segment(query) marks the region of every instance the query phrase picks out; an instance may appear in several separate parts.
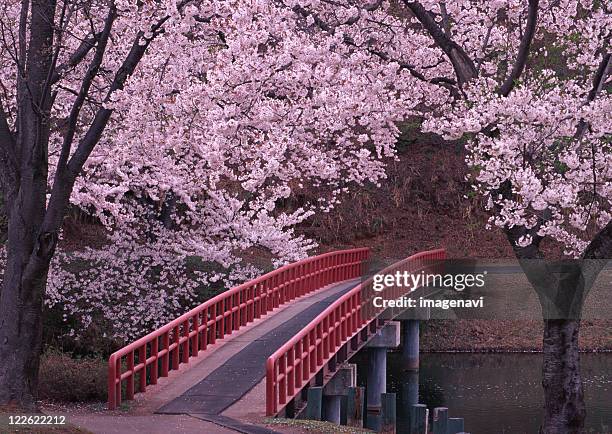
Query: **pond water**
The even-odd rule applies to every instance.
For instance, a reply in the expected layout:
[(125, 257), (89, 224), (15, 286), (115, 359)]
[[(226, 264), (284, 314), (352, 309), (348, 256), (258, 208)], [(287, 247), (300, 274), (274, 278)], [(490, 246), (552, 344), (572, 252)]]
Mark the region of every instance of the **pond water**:
[[(465, 431), (474, 434), (537, 433), (542, 416), (543, 396), (541, 385), (541, 354), (421, 354), (421, 368), (418, 375), (411, 375), (403, 370), (399, 353), (389, 353), (387, 390), (398, 394), (397, 408), (398, 418), (397, 431), (401, 433), (407, 433), (407, 406), (411, 399), (416, 399), (417, 381), (419, 402), (427, 405), (431, 414), (434, 407), (449, 407), (449, 417), (463, 417), (465, 421)], [(587, 412), (587, 432), (600, 433), (612, 433), (612, 354), (581, 354), (581, 362)], [(367, 376), (365, 358), (358, 361), (358, 377), (361, 384)]]

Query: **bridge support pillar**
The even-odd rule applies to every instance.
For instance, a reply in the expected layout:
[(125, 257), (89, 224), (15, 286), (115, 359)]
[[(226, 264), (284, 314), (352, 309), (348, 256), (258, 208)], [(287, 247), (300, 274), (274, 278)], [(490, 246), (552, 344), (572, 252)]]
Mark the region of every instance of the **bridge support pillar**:
[(315, 420), (321, 420), (322, 416), (322, 397), (323, 387), (308, 387), (307, 398), (306, 415), (306, 419)]
[(386, 392), (386, 376), (387, 348), (369, 348), (369, 361), (367, 383), (366, 393), (367, 395), (367, 405), (368, 411), (378, 411), (381, 407), (381, 394)]
[(368, 412), (379, 413), (381, 406), (381, 394), (386, 393), (386, 376), (387, 350), (390, 348), (396, 348), (400, 343), (400, 322), (392, 321), (386, 325), (370, 340), (366, 346), (369, 350), (369, 365), (366, 391)]
[(419, 348), (420, 344), (419, 339), (419, 320), (407, 320), (402, 322), (403, 328), (403, 335), (404, 339), (402, 351), (402, 359), (404, 368), (408, 370), (419, 370)]
[(340, 425), (341, 421), (341, 395), (331, 395), (329, 396), (323, 396), (323, 420)]
[(430, 318), (431, 313), (429, 307), (425, 308), (409, 308), (399, 315), (397, 319), (401, 321), (403, 342), (402, 347), (402, 358), (404, 369), (409, 370), (419, 370), (419, 350), (420, 344), (419, 339), (420, 321), (431, 319)]
[(363, 427), (364, 418), (365, 388), (363, 387), (352, 387), (348, 389), (345, 413), (346, 420), (342, 422), (346, 425), (360, 428)]
[(350, 388), (356, 388), (357, 368), (355, 364), (346, 364), (337, 370), (335, 374), (325, 386), (323, 390), (323, 412), (322, 416), (323, 420), (338, 424), (341, 424), (341, 418), (342, 398), (348, 394)]
[(406, 412), (408, 411), (407, 409), (411, 406), (419, 403), (419, 370), (408, 370), (402, 373), (402, 392), (402, 404), (406, 406)]

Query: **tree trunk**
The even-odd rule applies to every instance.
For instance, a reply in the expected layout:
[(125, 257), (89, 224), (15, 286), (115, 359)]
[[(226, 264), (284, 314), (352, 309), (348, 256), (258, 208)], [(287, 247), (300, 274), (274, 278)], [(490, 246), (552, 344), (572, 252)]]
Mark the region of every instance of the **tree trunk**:
[(545, 409), (543, 424), (541, 430), (542, 434), (568, 434), (581, 432), (584, 426), (586, 411), (580, 371), (580, 356), (578, 342), (580, 319), (545, 319), (544, 324), (542, 383), (544, 389)]
[[(43, 216), (41, 212), (35, 212), (27, 205), (32, 205), (32, 196), (25, 198), (19, 197), (11, 211), (7, 249), (7, 261), (0, 294), (0, 404), (17, 406), (31, 409), (35, 407), (37, 380), (42, 338), (42, 309), (49, 265), (56, 243), (56, 237), (45, 234), (36, 236)], [(43, 199), (36, 202), (45, 203)]]
[(32, 409), (35, 407), (35, 402), (41, 345), (42, 324), (41, 319), (41, 301), (40, 296), (21, 304), (20, 293), (44, 292), (44, 280), (36, 282), (37, 287), (23, 288), (19, 271), (15, 269), (5, 275), (3, 286), (0, 314), (2, 318), (2, 328), (0, 332), (1, 349), (0, 354), (0, 404)]

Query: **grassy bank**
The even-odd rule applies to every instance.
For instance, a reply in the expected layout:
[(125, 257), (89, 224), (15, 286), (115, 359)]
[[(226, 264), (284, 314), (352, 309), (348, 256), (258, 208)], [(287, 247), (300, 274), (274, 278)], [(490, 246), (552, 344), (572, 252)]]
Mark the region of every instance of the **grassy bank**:
[[(462, 351), (471, 352), (540, 352), (542, 347), (543, 325), (542, 321), (478, 320), (430, 320), (423, 323), (421, 339), (421, 351), (430, 352)], [(581, 325), (579, 339), (581, 350), (588, 352), (597, 352), (612, 351), (612, 320), (584, 320)]]

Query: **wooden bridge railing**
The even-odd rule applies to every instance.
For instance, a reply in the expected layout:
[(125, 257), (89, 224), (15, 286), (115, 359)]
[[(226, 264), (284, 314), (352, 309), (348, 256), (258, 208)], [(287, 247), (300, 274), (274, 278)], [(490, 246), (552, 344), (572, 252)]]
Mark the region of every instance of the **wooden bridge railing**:
[(157, 384), (158, 378), (168, 376), (169, 371), (179, 369), (180, 363), (188, 363), (191, 358), (196, 357), (210, 345), (287, 302), (331, 284), (359, 277), (364, 271), (364, 262), (369, 258), (369, 249), (361, 248), (326, 253), (287, 265), (222, 293), (195, 308), (167, 324), (119, 350), (111, 355), (108, 362), (108, 409), (115, 409), (122, 402), (122, 388), (125, 383), (125, 399), (132, 400), (138, 384), (138, 392), (144, 393), (150, 384)]

